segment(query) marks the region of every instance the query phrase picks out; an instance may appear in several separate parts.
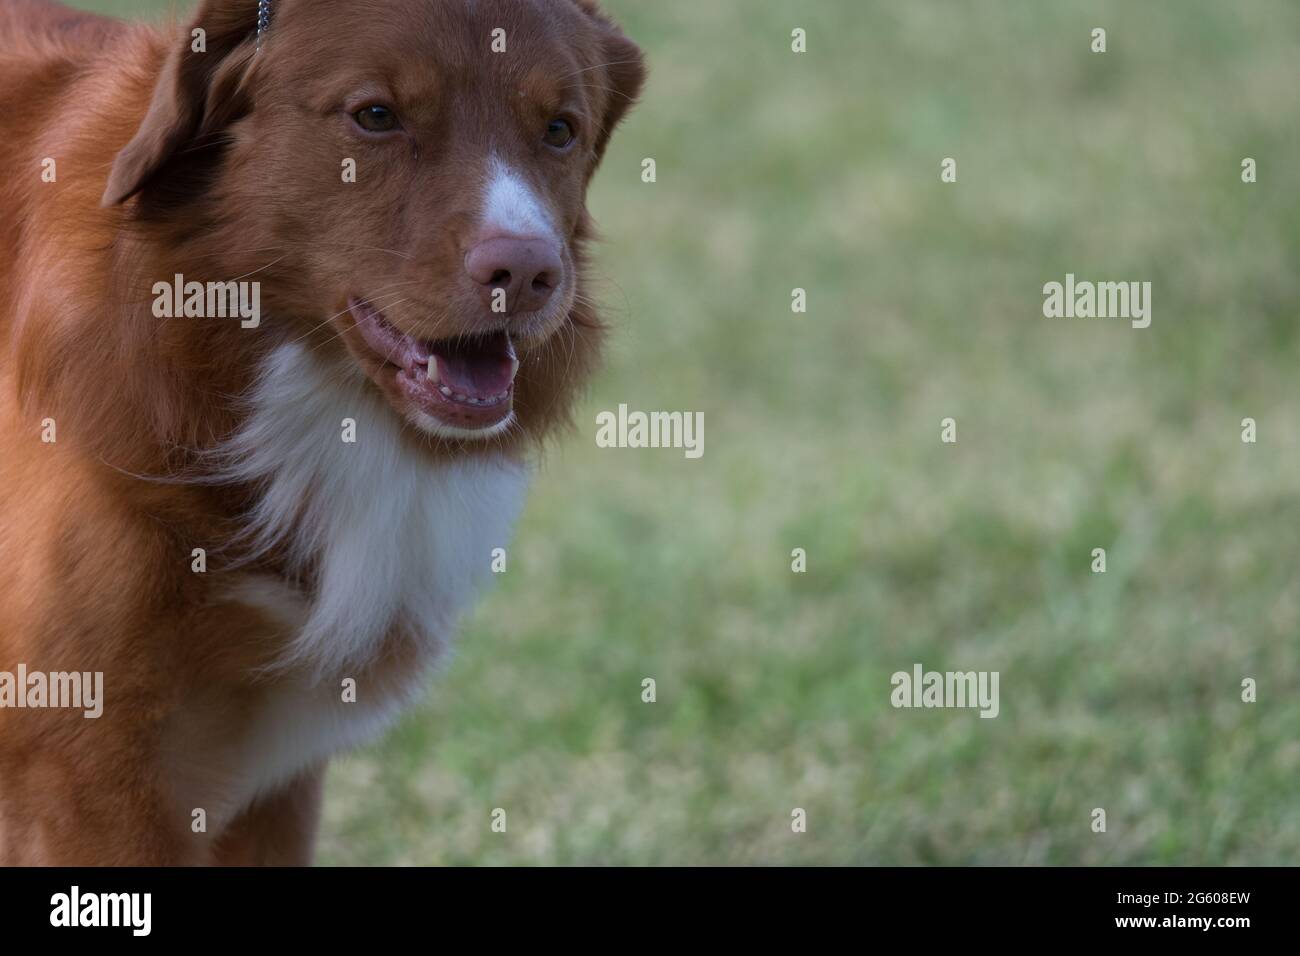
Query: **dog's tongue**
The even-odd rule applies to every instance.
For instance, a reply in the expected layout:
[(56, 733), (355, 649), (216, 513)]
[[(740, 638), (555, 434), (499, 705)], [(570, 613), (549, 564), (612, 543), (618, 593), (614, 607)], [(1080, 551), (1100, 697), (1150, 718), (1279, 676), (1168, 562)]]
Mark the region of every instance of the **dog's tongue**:
[(435, 343), (431, 348), (431, 358), (436, 361), (439, 381), (457, 393), (473, 398), (482, 399), (500, 395), (508, 390), (513, 381), (518, 364), (512, 343), (506, 333), (493, 334), (460, 341)]

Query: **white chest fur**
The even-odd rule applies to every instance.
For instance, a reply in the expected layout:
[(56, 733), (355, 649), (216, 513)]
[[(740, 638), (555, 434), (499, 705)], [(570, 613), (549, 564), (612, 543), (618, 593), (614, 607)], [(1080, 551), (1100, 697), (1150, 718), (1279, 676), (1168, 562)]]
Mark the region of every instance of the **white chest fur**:
[[(365, 380), (350, 370), (325, 367), (299, 345), (281, 347), (268, 358), (246, 426), (219, 455), (222, 477), (260, 482), (265, 488), (249, 531), (260, 545), (286, 545), (295, 563), (315, 562), (316, 584), (309, 598), (264, 575), (243, 577), (231, 598), (260, 607), (296, 635), (288, 644), (275, 674), (262, 683), (241, 727), (219, 748), (225, 768), (205, 767), (202, 776), (221, 785), (219, 803), (237, 806), (318, 761), (381, 732), (419, 680), (422, 666), (409, 675), (408, 686), (366, 687), (362, 677), (396, 626), (418, 634), (426, 664), (450, 641), (457, 619), (490, 571), (493, 548), (505, 548), (527, 490), (527, 468), (502, 456), (432, 462), (402, 442), (402, 422)], [(358, 678), (357, 703), (341, 703), (341, 681), (350, 675)]]

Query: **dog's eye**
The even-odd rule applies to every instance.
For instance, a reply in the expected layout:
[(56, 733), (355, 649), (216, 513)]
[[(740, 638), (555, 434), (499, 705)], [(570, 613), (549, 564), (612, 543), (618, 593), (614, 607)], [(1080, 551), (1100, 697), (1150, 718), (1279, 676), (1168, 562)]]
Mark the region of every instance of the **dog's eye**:
[(398, 124), (396, 113), (384, 106), (373, 105), (362, 109), (353, 114), (354, 119), (360, 127), (371, 132), (386, 132), (397, 128)]
[(575, 138), (572, 126), (564, 119), (552, 119), (548, 125), (544, 140), (547, 145), (558, 149), (562, 149), (570, 145)]

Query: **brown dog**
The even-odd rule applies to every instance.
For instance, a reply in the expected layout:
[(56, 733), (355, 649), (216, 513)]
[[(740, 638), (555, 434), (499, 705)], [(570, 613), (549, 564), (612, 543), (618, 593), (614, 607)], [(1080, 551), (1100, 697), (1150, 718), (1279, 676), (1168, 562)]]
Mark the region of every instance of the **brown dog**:
[(561, 421), (596, 360), (601, 327), (582, 293), (587, 185), (644, 78), (639, 50), (586, 0), (270, 0), (260, 26), (258, 0), (205, 0), (184, 30), (130, 25), (33, 0), (0, 0), (0, 725), (0, 862), (24, 864), (308, 863), (325, 760), (379, 732), (415, 691), (507, 537), (525, 492), (527, 451)]

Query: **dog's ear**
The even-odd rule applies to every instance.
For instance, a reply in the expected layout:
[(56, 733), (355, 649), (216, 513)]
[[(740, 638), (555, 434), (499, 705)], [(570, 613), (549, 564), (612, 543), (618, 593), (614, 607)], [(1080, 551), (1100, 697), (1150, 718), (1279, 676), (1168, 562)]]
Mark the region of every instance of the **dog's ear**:
[(600, 162), (614, 130), (637, 100), (646, 78), (646, 69), (643, 55), (639, 47), (627, 37), (617, 25), (601, 12), (595, 0), (574, 0), (577, 4), (597, 25), (602, 43), (601, 58), (598, 62), (604, 67), (606, 81), (603, 85), (608, 98), (594, 148), (596, 165)]
[(146, 116), (134, 137), (116, 157), (102, 199), (103, 206), (117, 205), (143, 189), (181, 152), (224, 128), (247, 109), (248, 99), (244, 83), (255, 53), (258, 12), (258, 0), (204, 0), (195, 18), (167, 56)]

